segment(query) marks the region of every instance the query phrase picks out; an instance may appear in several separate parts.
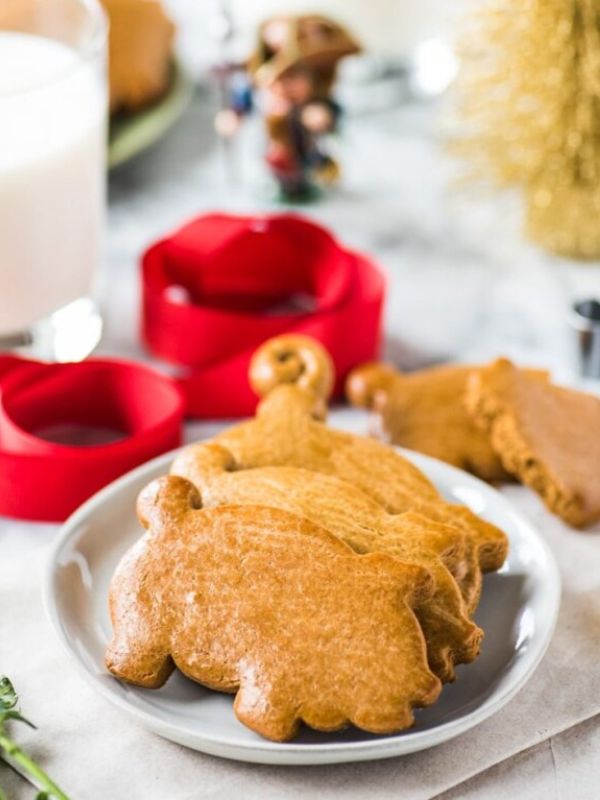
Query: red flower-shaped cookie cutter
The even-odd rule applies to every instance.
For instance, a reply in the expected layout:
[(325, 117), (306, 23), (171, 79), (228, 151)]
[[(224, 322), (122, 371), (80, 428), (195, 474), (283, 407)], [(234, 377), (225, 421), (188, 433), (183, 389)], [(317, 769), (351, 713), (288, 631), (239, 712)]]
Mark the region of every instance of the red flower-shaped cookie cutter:
[(346, 375), (357, 364), (376, 358), (379, 349), (384, 282), (381, 272), (368, 257), (345, 248), (323, 228), (297, 216), (289, 214), (257, 217), (215, 214), (200, 217), (150, 248), (142, 259), (142, 282), (143, 300), (142, 335), (151, 352), (184, 368), (180, 373), (179, 384), (186, 398), (188, 415), (202, 417), (234, 417), (252, 414), (258, 401), (247, 381), (248, 364), (254, 350), (268, 338), (287, 332), (301, 333), (318, 339), (333, 357), (339, 390)]

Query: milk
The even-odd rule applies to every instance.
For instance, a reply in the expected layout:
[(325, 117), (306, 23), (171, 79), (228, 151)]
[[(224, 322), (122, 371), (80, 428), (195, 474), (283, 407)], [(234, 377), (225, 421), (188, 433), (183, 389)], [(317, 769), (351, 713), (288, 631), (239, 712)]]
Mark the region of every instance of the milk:
[(21, 331), (77, 298), (90, 294), (99, 265), (105, 189), (105, 147), (106, 95), (102, 76), (94, 59), (84, 59), (74, 50), (53, 40), (27, 34), (0, 31), (0, 336)]

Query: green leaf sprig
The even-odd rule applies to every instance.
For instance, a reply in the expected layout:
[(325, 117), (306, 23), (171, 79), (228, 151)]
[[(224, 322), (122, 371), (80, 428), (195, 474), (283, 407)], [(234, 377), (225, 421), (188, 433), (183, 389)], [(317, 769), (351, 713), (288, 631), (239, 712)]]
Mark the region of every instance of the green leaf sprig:
[[(9, 678), (5, 676), (0, 676), (0, 758), (4, 755), (17, 764), (31, 779), (32, 783), (41, 789), (37, 795), (35, 800), (69, 800), (65, 794), (50, 778), (35, 761), (24, 752), (9, 736), (6, 730), (6, 723), (12, 721), (19, 721), (35, 729), (33, 724), (22, 715), (18, 706), (18, 696)], [(0, 800), (7, 800), (6, 796), (0, 788)]]

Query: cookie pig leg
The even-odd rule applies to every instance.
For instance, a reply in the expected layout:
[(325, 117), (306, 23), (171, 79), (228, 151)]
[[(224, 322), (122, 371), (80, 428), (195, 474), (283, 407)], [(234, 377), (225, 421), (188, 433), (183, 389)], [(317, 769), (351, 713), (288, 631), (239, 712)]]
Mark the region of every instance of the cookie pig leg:
[(390, 701), (387, 713), (383, 713), (381, 704), (382, 700), (379, 696), (374, 696), (371, 702), (359, 707), (351, 716), (351, 723), (371, 733), (382, 734), (388, 733), (409, 728), (414, 724), (414, 714), (409, 704), (405, 703), (398, 704)]
[(234, 711), (238, 719), (248, 727), (267, 738), (276, 741), (288, 741), (296, 735), (300, 722), (296, 713), (289, 703), (289, 692), (284, 684), (279, 685), (277, 681), (272, 681), (266, 686), (257, 681), (256, 666), (246, 671), (241, 667), (242, 672), (239, 691), (236, 696), (234, 704)]
[(174, 669), (173, 663), (166, 648), (154, 632), (152, 614), (142, 614), (137, 611), (135, 598), (136, 586), (129, 592), (115, 592), (110, 599), (110, 610), (113, 623), (113, 635), (105, 655), (105, 665), (114, 676), (130, 683), (148, 688), (158, 688), (164, 684)]
[(146, 542), (142, 538), (126, 555), (120, 563), (111, 582), (109, 598), (109, 607), (113, 630), (113, 635), (105, 655), (105, 663), (109, 671), (116, 677), (133, 684), (150, 688), (158, 688), (166, 681), (173, 669), (173, 664), (169, 654), (169, 643), (163, 638), (161, 620), (163, 613), (162, 601), (149, 591), (147, 579), (151, 566), (146, 557)]
[(155, 649), (136, 638), (134, 643), (129, 642), (117, 633), (111, 641), (105, 655), (105, 663), (108, 670), (116, 677), (134, 685), (153, 689), (160, 688), (167, 680), (175, 668), (172, 660), (162, 649)]

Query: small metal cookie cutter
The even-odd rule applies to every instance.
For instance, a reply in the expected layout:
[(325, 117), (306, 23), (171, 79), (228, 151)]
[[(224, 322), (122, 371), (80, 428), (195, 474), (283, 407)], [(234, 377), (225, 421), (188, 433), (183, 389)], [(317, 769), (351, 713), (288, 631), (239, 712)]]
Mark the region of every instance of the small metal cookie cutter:
[(582, 376), (589, 378), (600, 378), (600, 300), (594, 299), (586, 299), (576, 302), (573, 306), (570, 323), (577, 334), (578, 349), (580, 370)]

